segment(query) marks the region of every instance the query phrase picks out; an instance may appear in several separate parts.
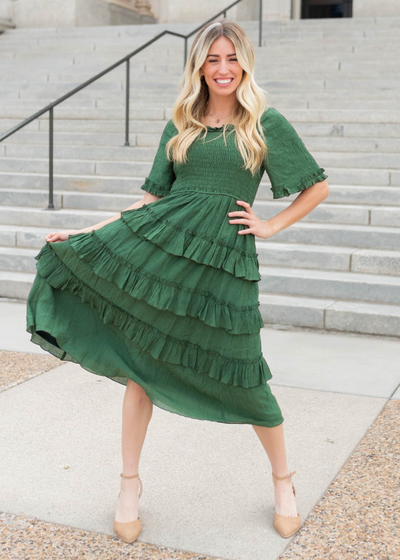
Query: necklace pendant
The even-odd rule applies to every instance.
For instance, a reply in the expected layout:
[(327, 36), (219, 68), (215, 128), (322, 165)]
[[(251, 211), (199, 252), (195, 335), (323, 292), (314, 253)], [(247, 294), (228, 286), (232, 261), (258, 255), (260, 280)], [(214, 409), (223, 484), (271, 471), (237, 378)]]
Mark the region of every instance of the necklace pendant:
[(216, 122), (219, 123), (220, 121), (220, 119), (216, 119)]

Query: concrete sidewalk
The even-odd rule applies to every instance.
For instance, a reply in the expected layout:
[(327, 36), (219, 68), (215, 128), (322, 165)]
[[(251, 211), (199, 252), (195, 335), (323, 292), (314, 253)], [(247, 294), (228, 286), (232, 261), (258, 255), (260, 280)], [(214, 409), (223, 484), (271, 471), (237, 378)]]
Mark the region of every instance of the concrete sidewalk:
[[(1, 511), (110, 535), (119, 488), (121, 464), (120, 446), (121, 410), (124, 387), (108, 379), (89, 373), (76, 364), (66, 363), (0, 393), (0, 467), (2, 474), (0, 482)], [(186, 418), (154, 407), (142, 455), (140, 470), (144, 488), (139, 508), (144, 529), (138, 541), (234, 560), (270, 560), (279, 558), (292, 539), (282, 539), (273, 528), (274, 498), (269, 461), (251, 426), (222, 424)], [(270, 385), (280, 404), (285, 420), (285, 435), (289, 468), (296, 471), (294, 478), (298, 510), (303, 522), (318, 503), (388, 401), (400, 399), (399, 341), (381, 338), (264, 328), (262, 332), (264, 354), (273, 373)], [(0, 349), (44, 353), (31, 343), (25, 329), (25, 303), (0, 301)]]

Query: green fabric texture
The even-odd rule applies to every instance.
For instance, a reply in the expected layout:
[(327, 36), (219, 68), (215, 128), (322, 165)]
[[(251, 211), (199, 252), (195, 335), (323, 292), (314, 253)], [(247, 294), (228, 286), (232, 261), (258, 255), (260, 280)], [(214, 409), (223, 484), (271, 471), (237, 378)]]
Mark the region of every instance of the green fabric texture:
[(261, 279), (254, 234), (238, 235), (238, 231), (248, 227), (242, 224), (229, 224), (227, 213), (244, 209), (235, 202), (241, 200), (253, 204), (264, 171), (269, 173), (274, 199), (303, 190), (326, 177), (308, 151), (290, 123), (275, 109), (270, 108), (261, 116), (269, 150), (265, 163), (254, 176), (242, 169), (243, 161), (234, 143), (235, 126), (226, 125), (226, 145), (222, 133), (223, 127), (207, 127), (207, 135), (197, 140), (188, 150), (188, 161), (183, 164), (169, 161), (165, 152), (166, 142), (178, 132), (171, 119), (165, 126), (153, 165), (141, 188), (163, 198), (139, 208), (122, 211), (121, 218), (97, 230), (70, 235), (67, 241), (44, 244), (36, 258), (37, 274), (28, 297), (26, 327), (33, 342), (60, 359), (78, 363), (85, 369), (125, 385), (130, 378), (143, 387), (155, 405), (171, 412), (197, 419), (228, 423), (252, 424), (270, 427), (283, 423), (282, 413), (268, 383), (273, 376), (262, 353), (260, 331), (263, 325), (260, 307), (258, 283)]

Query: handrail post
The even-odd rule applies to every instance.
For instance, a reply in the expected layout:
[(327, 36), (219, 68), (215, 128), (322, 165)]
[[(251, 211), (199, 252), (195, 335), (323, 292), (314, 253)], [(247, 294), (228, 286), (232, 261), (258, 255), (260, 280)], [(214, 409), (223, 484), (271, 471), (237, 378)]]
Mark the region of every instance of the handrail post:
[(49, 201), (47, 209), (50, 210), (54, 210), (53, 191), (53, 143), (54, 145), (53, 138), (53, 123), (54, 125), (53, 116), (53, 106), (49, 111)]
[(262, 6), (263, 0), (259, 0), (259, 47), (263, 46), (262, 45), (262, 27), (263, 23), (262, 18)]
[(126, 92), (125, 115), (125, 146), (130, 146), (129, 139), (129, 115), (130, 93), (130, 59), (127, 59), (126, 64)]
[(184, 39), (184, 64), (183, 71), (185, 68), (187, 57), (187, 42), (188, 40), (186, 36)]

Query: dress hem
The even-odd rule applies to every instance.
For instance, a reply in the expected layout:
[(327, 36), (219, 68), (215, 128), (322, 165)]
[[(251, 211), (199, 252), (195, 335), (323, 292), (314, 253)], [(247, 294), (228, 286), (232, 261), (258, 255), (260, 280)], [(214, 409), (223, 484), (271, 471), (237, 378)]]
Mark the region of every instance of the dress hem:
[[(49, 342), (38, 334), (38, 330), (35, 326), (31, 326), (26, 329), (27, 332), (31, 334), (31, 342), (39, 346), (44, 350), (48, 352), (62, 361), (79, 364), (84, 369), (90, 373), (103, 377), (105, 377), (115, 382), (126, 386), (128, 382), (119, 381), (112, 376), (94, 370), (84, 365), (68, 352), (58, 345), (55, 338), (54, 340), (57, 346)], [(207, 419), (182, 413), (172, 409), (163, 403), (148, 391), (143, 385), (138, 377), (139, 381), (131, 379), (141, 387), (154, 405), (163, 410), (183, 417), (210, 422), (216, 422), (224, 424), (251, 425), (255, 425), (263, 427), (275, 427), (283, 423), (284, 419), (282, 416), (282, 421), (277, 424), (272, 425), (262, 424), (256, 424), (253, 422), (242, 421), (244, 422), (225, 421), (213, 419)], [(126, 376), (126, 381), (130, 378)], [(55, 351), (59, 348), (60, 352)]]

